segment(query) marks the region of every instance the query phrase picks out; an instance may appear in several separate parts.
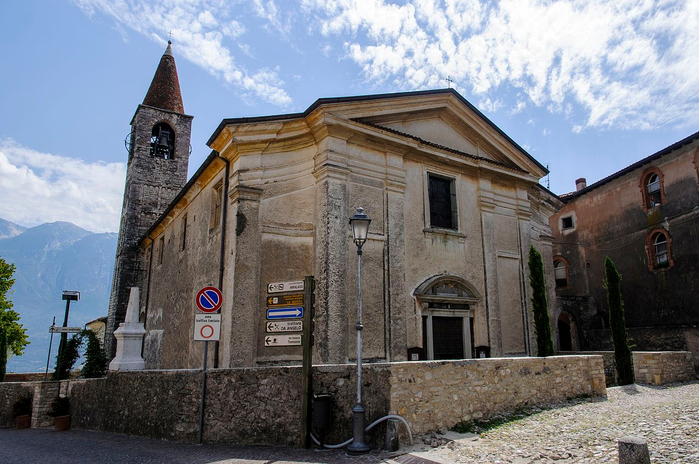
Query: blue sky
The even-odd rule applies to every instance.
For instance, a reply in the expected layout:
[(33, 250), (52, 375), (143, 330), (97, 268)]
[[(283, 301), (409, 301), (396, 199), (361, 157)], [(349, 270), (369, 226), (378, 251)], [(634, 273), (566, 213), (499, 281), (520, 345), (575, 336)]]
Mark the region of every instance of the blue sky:
[(317, 98), (447, 87), (446, 77), (451, 75), (456, 89), (550, 170), (550, 189), (556, 193), (571, 191), (578, 176), (594, 182), (699, 130), (699, 2), (695, 0), (536, 1), (422, 0), (190, 0), (68, 0), (44, 1), (25, 0), (0, 3), (0, 199), (0, 217), (27, 226), (64, 219), (92, 231), (117, 231), (127, 154), (122, 142), (131, 129), (128, 124), (147, 89), (171, 31), (186, 113), (194, 115), (190, 175), (209, 154), (205, 142), (223, 118), (303, 111)]

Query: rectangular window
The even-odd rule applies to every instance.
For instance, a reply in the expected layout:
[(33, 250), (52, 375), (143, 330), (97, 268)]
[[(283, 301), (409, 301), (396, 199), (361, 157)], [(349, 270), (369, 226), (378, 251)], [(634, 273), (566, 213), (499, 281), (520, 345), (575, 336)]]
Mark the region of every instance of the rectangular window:
[(182, 223), (181, 245), (180, 249), (183, 250), (186, 248), (186, 244), (187, 226), (187, 216), (186, 214), (183, 216)]
[(164, 240), (164, 236), (161, 236), (159, 240), (158, 259), (158, 263), (159, 265), (163, 263), (164, 245), (165, 247)]
[(210, 228), (213, 228), (219, 225), (221, 218), (222, 205), (223, 183), (221, 179), (213, 188), (212, 191), (211, 222)]
[(574, 227), (573, 217), (571, 216), (567, 216), (569, 217), (565, 217), (561, 218), (562, 229), (570, 229)]
[(434, 228), (452, 229), (456, 231), (458, 225), (456, 203), (456, 191), (455, 180), (448, 178), (432, 174), (428, 174), (428, 190), (430, 214), (430, 226)]

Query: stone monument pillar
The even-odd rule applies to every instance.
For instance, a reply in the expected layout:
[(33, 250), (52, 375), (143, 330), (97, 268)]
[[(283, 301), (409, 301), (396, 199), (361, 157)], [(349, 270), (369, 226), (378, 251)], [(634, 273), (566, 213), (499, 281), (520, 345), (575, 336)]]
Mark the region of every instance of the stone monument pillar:
[(139, 317), (139, 287), (131, 287), (127, 310), (125, 320), (114, 333), (117, 343), (115, 358), (109, 363), (109, 371), (136, 370), (141, 370), (145, 368), (145, 364), (144, 360), (141, 356), (143, 338), (146, 332), (143, 324), (138, 321)]

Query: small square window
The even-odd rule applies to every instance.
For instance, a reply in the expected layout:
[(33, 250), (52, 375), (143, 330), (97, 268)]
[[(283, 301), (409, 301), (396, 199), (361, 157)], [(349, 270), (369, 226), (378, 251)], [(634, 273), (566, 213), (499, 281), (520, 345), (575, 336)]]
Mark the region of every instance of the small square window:
[(458, 228), (458, 223), (456, 203), (456, 188), (454, 179), (431, 174), (428, 174), (428, 189), (430, 216), (430, 227), (457, 230)]
[(574, 228), (574, 223), (573, 218), (572, 216), (569, 216), (561, 218), (561, 225), (563, 230), (570, 229)]

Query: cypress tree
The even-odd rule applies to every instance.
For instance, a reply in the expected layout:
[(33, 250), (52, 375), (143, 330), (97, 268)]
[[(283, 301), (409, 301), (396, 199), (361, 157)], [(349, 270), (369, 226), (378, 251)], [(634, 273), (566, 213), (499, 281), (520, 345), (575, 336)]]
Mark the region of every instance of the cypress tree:
[(529, 261), (530, 282), (533, 292), (531, 301), (534, 315), (534, 327), (537, 340), (537, 352), (539, 357), (551, 356), (555, 353), (550, 322), (546, 292), (546, 285), (544, 275), (544, 268), (541, 254), (531, 245), (529, 255)]
[(621, 294), (620, 285), (621, 276), (610, 258), (606, 256), (605, 265), (605, 272), (606, 276), (605, 283), (609, 307), (609, 318), (619, 384), (624, 385), (633, 384), (635, 381), (632, 351), (628, 345), (625, 321), (625, 313)]
[(85, 363), (82, 369), (81, 377), (88, 378), (95, 378), (105, 376), (107, 368), (107, 361), (106, 354), (99, 341), (96, 334), (91, 330), (87, 329), (82, 332), (83, 336), (87, 337), (87, 344), (85, 356)]

